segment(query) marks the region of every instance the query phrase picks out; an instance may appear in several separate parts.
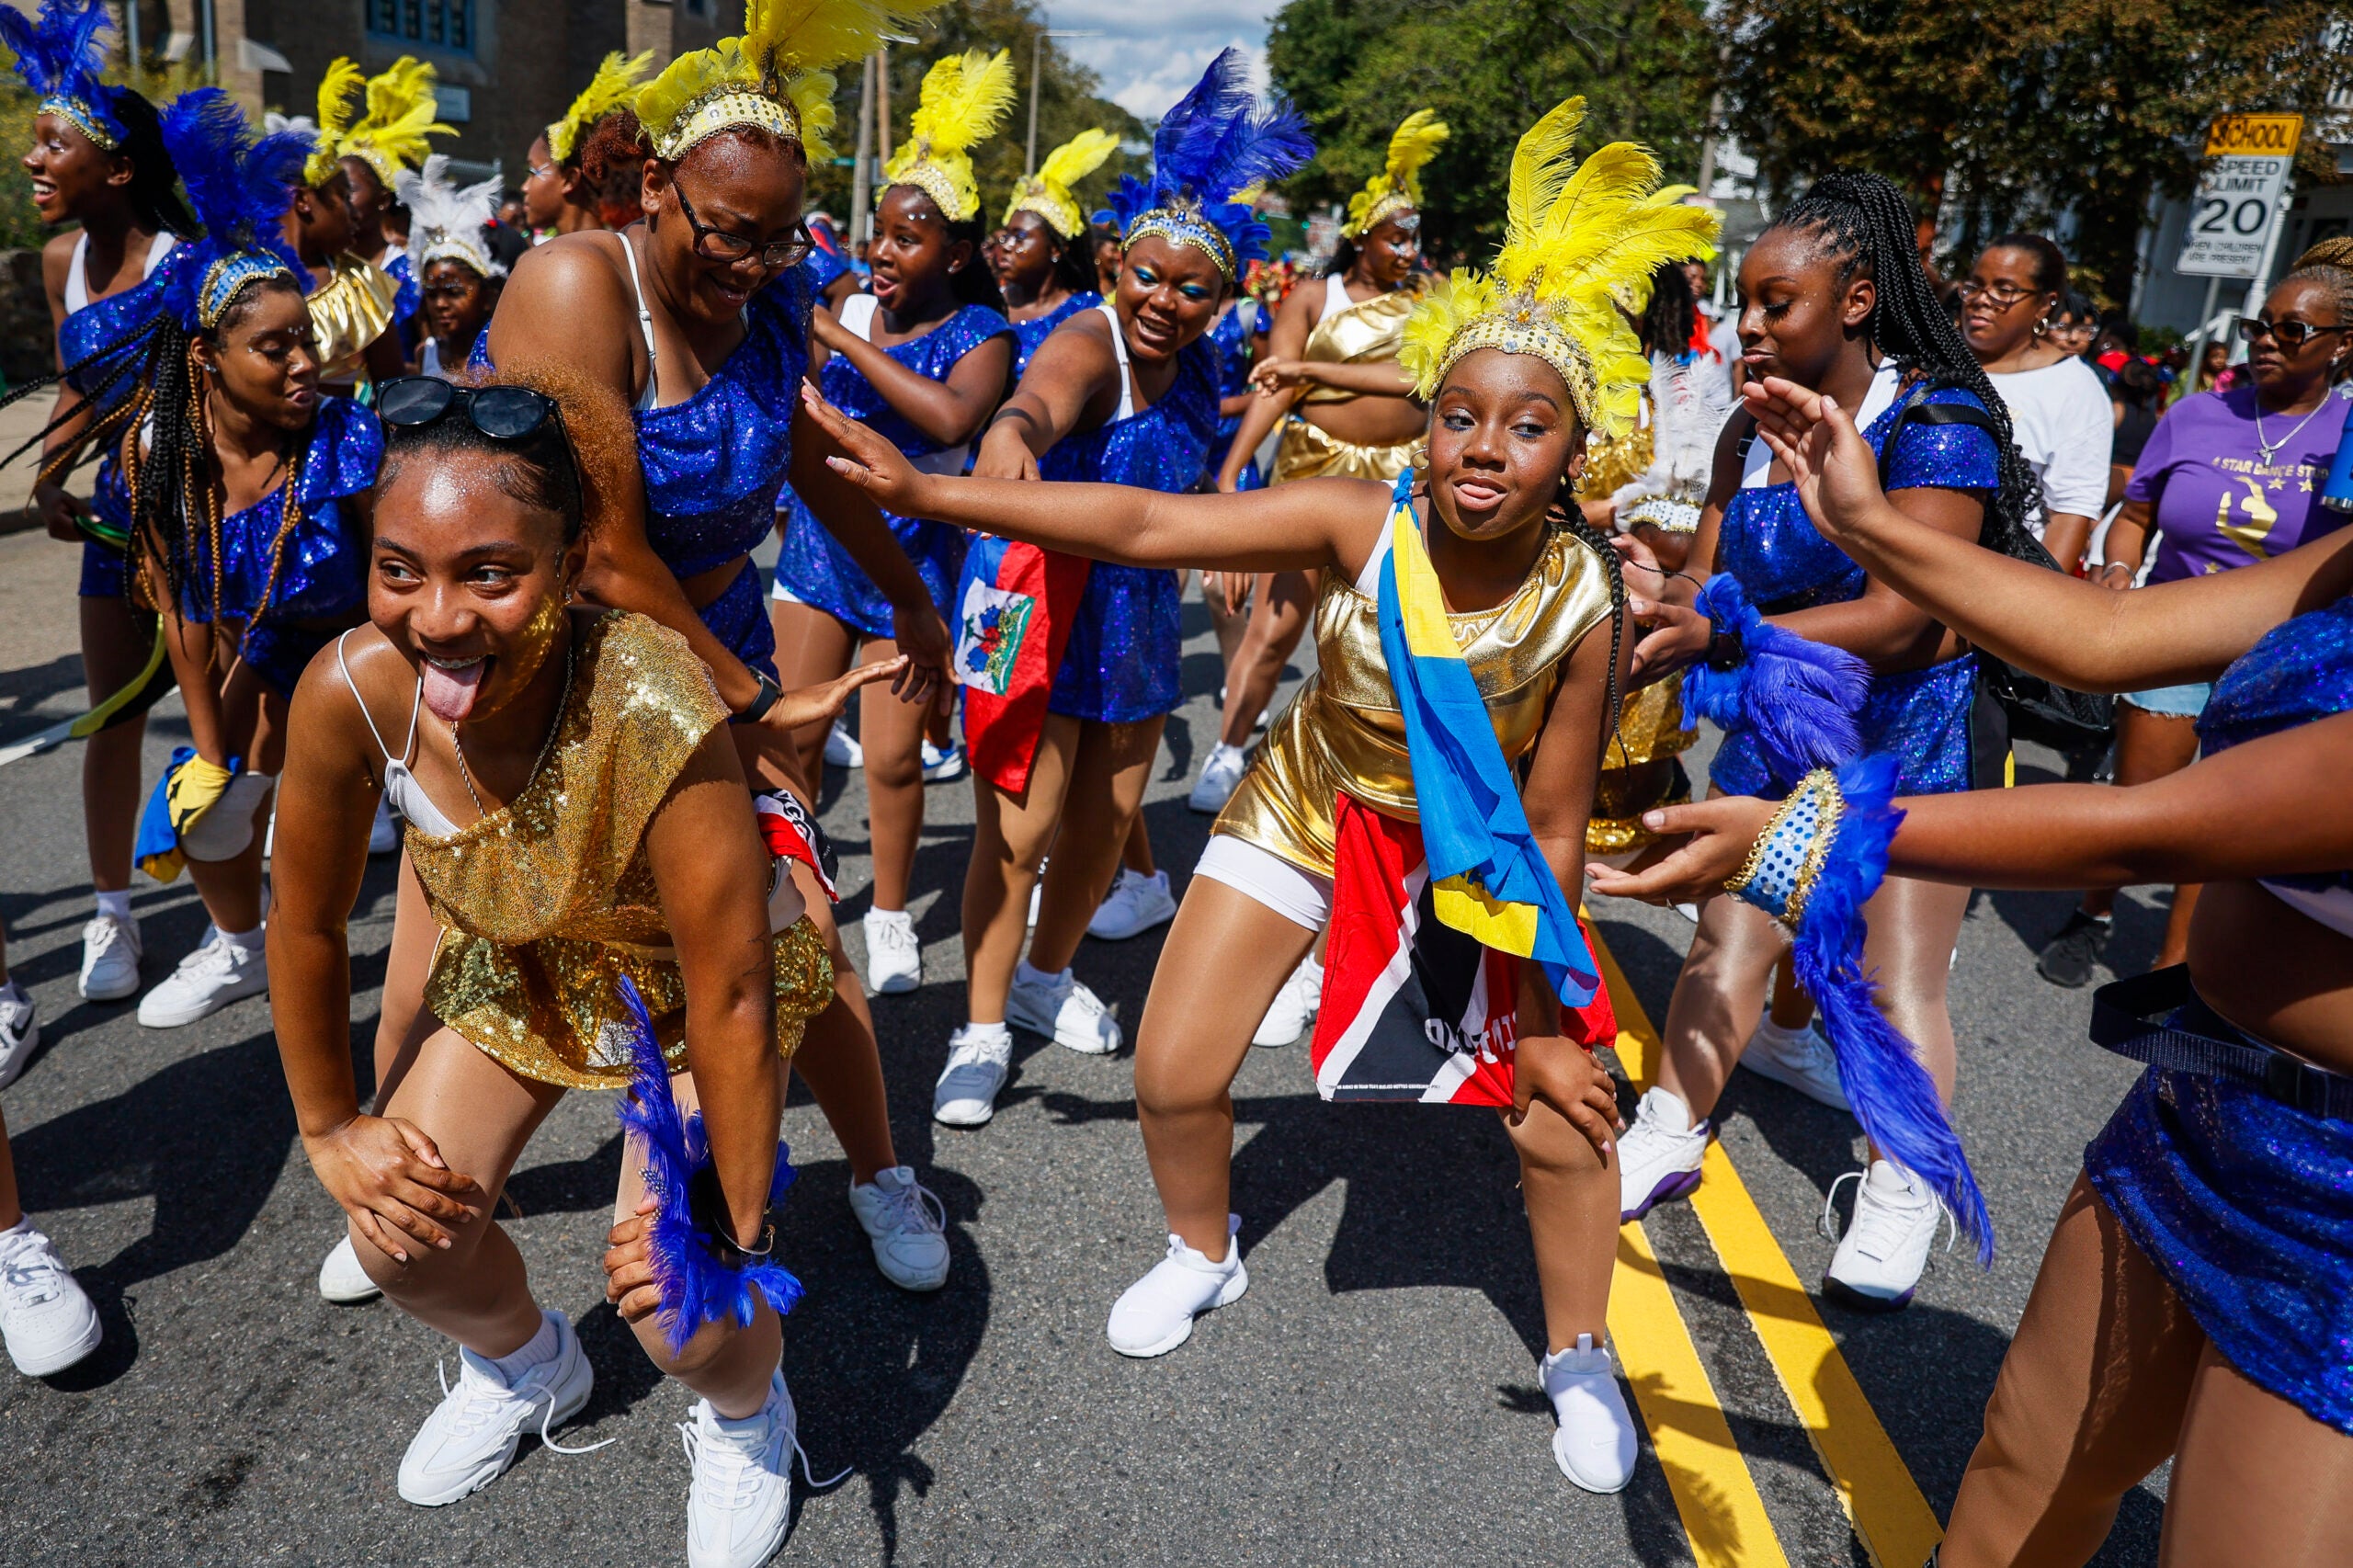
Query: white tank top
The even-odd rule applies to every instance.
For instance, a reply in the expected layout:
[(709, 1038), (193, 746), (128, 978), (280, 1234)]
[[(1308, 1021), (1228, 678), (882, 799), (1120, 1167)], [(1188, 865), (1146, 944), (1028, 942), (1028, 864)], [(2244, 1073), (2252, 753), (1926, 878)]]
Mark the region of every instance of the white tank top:
[(419, 676), (413, 702), (409, 731), (401, 755), (392, 755), (357, 688), (345, 661), (345, 642), (350, 633), (347, 630), (336, 641), (338, 665), (384, 758), (383, 785), (385, 797), (392, 809), (428, 837), (448, 837), (459, 829), (430, 800), (413, 773), (408, 760), (415, 753), (423, 683)]
[(1349, 295), (1344, 278), (1338, 275), (1325, 277), (1324, 298), (1318, 323), (1319, 326), (1349, 307), (1354, 303)]
[[(71, 314), (91, 304), (86, 275), (87, 231), (77, 234), (69, 264), (69, 274), (64, 286), (65, 312)], [(176, 236), (163, 231), (154, 237), (143, 264), (142, 278), (152, 278), (176, 243)]]
[(623, 245), (626, 269), (632, 286), (637, 316), (648, 357), (648, 371), (646, 384), (633, 404), (634, 411), (642, 412), (656, 406), (657, 379), (657, 358), (651, 313), (646, 303), (632, 246), (624, 230), (615, 235)]
[(1107, 301), (1095, 307), (1106, 316), (1119, 367), (1120, 389), (1120, 402), (1110, 423), (1118, 423), (1133, 417), (1136, 412), (1133, 381), (1127, 347), (1115, 305)]

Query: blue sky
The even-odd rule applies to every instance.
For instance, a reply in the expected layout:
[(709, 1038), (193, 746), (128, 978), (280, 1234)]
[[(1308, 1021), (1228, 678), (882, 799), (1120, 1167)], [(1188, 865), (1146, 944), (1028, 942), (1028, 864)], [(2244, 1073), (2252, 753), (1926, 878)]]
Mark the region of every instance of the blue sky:
[(1153, 120), (1191, 85), (1214, 56), (1228, 45), (1243, 45), (1261, 65), (1268, 17), (1279, 7), (1280, 0), (1051, 0), (1041, 7), (1052, 28), (1096, 29), (1104, 36), (1061, 40), (1062, 47), (1102, 76), (1104, 95), (1142, 118)]

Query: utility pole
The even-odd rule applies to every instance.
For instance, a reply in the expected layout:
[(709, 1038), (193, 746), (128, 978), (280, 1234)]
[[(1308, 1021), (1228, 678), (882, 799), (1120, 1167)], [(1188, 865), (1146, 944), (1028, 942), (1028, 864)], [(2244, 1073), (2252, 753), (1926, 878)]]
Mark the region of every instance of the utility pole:
[(1042, 28), (1034, 36), (1028, 128), (1025, 155), (1025, 178), (1036, 172), (1039, 107), (1041, 93), (1041, 55), (1044, 42), (1051, 38), (1078, 38), (1102, 36), (1099, 30), (1056, 29)]
[[(878, 169), (892, 157), (893, 150), (892, 125), (890, 66), (887, 44), (878, 46), (875, 58), (878, 85), (878, 110), (875, 156)], [(875, 183), (881, 183), (878, 171)]]
[(858, 119), (853, 165), (849, 242), (854, 253), (856, 244), (870, 238), (870, 209), (872, 176), (872, 112), (876, 71), (875, 57), (870, 54), (863, 59), (858, 113)]

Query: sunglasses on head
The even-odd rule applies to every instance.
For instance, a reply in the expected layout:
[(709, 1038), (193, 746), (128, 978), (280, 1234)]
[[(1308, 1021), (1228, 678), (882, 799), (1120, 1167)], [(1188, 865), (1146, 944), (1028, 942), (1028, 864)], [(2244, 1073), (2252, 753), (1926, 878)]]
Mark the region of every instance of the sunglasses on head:
[(551, 425), (561, 427), (561, 409), (554, 400), (529, 388), (504, 385), (470, 390), (437, 377), (411, 375), (384, 382), (377, 392), (376, 412), (382, 424), (395, 430), (415, 429), (433, 425), (454, 412), (466, 415), (478, 432), (494, 440), (511, 442), (529, 439)]

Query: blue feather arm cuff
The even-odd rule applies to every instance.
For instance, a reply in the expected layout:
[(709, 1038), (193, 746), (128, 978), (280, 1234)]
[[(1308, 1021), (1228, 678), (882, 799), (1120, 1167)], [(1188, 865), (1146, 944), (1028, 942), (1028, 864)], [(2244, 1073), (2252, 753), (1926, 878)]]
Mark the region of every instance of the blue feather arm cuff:
[[(618, 987), (631, 1021), (632, 1081), (617, 1111), (622, 1128), (645, 1149), (644, 1183), (658, 1205), (651, 1218), (649, 1254), (661, 1301), (660, 1318), (670, 1352), (677, 1355), (700, 1327), (725, 1319), (748, 1327), (761, 1298), (781, 1315), (790, 1312), (804, 1292), (800, 1280), (773, 1258), (756, 1258), (735, 1266), (723, 1258), (712, 1236), (693, 1213), (692, 1189), (698, 1176), (711, 1169), (711, 1156), (700, 1111), (681, 1114), (671, 1093), (669, 1070), (644, 1003), (633, 984), (624, 976)], [(778, 1204), (796, 1176), (787, 1147), (780, 1141), (767, 1202)]]
[(1795, 978), (1819, 1009), (1848, 1102), (1878, 1151), (1927, 1182), (1978, 1247), (1981, 1261), (1991, 1264), (1994, 1237), (1984, 1201), (1931, 1078), (1908, 1042), (1874, 1003), (1872, 977), (1861, 967), (1868, 930), (1862, 908), (1885, 878), (1890, 843), (1904, 813), (1892, 804), (1898, 759), (1875, 753), (1836, 769), (1818, 768), (1803, 777), (1766, 828), (1729, 892), (1773, 915), (1793, 933)]
[(1818, 643), (1769, 623), (1746, 599), (1738, 581), (1728, 574), (1717, 574), (1705, 584), (1695, 606), (1717, 629), (1709, 659), (1687, 671), (1681, 696), (1687, 730), (1702, 715), (1725, 728), (1752, 732), (1775, 778), (1795, 778), (1812, 768), (1836, 766), (1853, 758), (1861, 748), (1856, 718), (1870, 691), (1870, 667), (1846, 650)]

